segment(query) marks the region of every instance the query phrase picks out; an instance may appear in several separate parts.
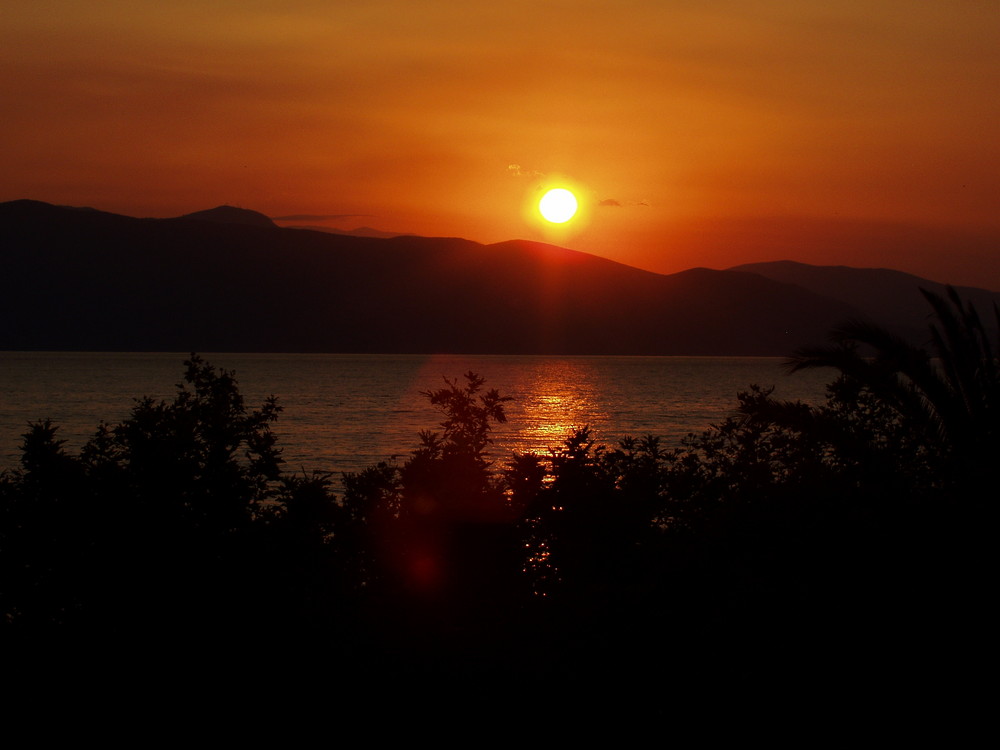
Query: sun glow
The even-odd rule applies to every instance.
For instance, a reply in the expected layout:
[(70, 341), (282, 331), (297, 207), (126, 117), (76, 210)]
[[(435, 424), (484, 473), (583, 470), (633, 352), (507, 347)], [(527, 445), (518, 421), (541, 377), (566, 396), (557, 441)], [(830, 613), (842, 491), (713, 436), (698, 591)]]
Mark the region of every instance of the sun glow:
[(577, 199), (571, 191), (563, 188), (554, 188), (546, 192), (539, 202), (538, 209), (542, 216), (551, 223), (560, 224), (567, 222), (576, 214), (578, 207)]

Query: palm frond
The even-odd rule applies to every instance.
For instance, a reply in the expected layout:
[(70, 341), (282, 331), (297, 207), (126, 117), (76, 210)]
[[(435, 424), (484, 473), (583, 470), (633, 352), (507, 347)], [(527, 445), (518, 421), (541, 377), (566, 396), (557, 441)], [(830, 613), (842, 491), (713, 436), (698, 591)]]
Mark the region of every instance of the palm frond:
[[(943, 411), (950, 412), (949, 391), (934, 368), (928, 353), (871, 321), (857, 319), (848, 321), (832, 331), (830, 337), (835, 345), (799, 349), (786, 365), (792, 371), (829, 366), (840, 371), (842, 375), (862, 384), (875, 396), (911, 422), (918, 429), (937, 439), (943, 434)], [(862, 353), (862, 345), (870, 351), (870, 356)]]
[[(947, 384), (954, 397), (953, 415), (955, 434), (964, 436), (967, 441), (974, 441), (994, 431), (992, 424), (997, 410), (1000, 406), (1000, 364), (998, 360), (1000, 343), (995, 351), (975, 307), (970, 303), (964, 305), (955, 289), (949, 286), (947, 290), (948, 299), (922, 289), (922, 293), (932, 307), (939, 325), (931, 325), (932, 340)], [(1000, 331), (1000, 318), (995, 310)]]

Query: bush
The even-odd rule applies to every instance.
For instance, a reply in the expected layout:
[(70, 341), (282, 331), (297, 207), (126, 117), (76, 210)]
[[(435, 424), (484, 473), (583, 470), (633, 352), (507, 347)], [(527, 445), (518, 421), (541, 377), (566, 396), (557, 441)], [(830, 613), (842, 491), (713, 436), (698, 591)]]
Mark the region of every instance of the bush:
[(281, 410), (273, 396), (253, 411), (246, 407), (233, 373), (215, 369), (193, 354), (172, 402), (139, 399), (128, 418), (114, 428), (103, 424), (77, 457), (66, 454), (50, 422), (34, 424), (24, 437), (20, 470), (6, 473), (0, 482), (0, 516), (3, 520), (0, 554), (3, 576), (0, 604), (7, 624), (29, 626), (68, 624), (122, 633), (229, 623), (251, 612), (260, 618), (270, 608), (261, 600), (276, 593), (282, 569), (290, 574), (293, 559), (313, 554), (329, 540), (337, 506), (322, 477), (282, 477), (280, 456), (271, 427)]

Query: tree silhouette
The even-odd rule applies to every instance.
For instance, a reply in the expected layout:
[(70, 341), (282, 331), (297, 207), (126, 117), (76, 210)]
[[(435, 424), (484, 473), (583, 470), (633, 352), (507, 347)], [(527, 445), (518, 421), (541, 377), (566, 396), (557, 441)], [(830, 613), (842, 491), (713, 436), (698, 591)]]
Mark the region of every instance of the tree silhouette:
[[(841, 426), (845, 424), (844, 416), (854, 417), (872, 437), (865, 441), (858, 429), (847, 432), (856, 444), (872, 446), (875, 439), (913, 465), (928, 464), (940, 481), (957, 482), (969, 491), (989, 480), (993, 472), (992, 463), (998, 447), (998, 421), (1000, 400), (1000, 342), (992, 342), (972, 304), (963, 305), (954, 289), (948, 286), (947, 299), (922, 289), (937, 321), (929, 326), (931, 351), (907, 343), (876, 324), (860, 321), (849, 322), (832, 332), (833, 346), (800, 349), (789, 363), (790, 371), (821, 367), (833, 367), (841, 373), (834, 395)], [(846, 447), (850, 441), (841, 439), (838, 444)]]
[(274, 397), (268, 398), (260, 409), (248, 410), (232, 372), (216, 370), (196, 355), (185, 361), (186, 374), (172, 403), (145, 398), (138, 402), (128, 419), (112, 431), (113, 459), (134, 486), (152, 494), (143, 499), (170, 507), (177, 513), (178, 521), (212, 534), (227, 534), (247, 525), (277, 496), (281, 457), (270, 428), (281, 410)]
[(391, 460), (343, 477), (343, 498), (333, 496), (329, 474), (286, 477), (271, 427), (280, 410), (274, 397), (249, 410), (232, 375), (192, 355), (171, 401), (138, 400), (129, 418), (116, 426), (102, 425), (77, 457), (67, 454), (52, 423), (34, 423), (23, 437), (21, 469), (0, 475), (0, 614), (8, 627), (78, 626), (114, 636), (206, 631), (335, 636), (343, 658), (360, 667), (370, 652), (398, 654), (414, 668), (459, 669), (474, 661), (485, 673), (562, 674), (565, 686), (583, 674), (618, 680), (637, 666), (677, 670), (682, 653), (693, 653), (691, 674), (700, 671), (707, 651), (722, 665), (760, 651), (772, 669), (781, 652), (815, 654), (820, 643), (833, 660), (852, 653), (855, 666), (872, 655), (868, 631), (938, 633), (929, 616), (922, 631), (912, 625), (934, 607), (970, 620), (988, 600), (992, 524), (986, 509), (994, 492), (999, 351), (972, 309), (950, 292), (948, 300), (927, 295), (936, 316), (928, 350), (905, 344), (872, 324), (851, 323), (835, 331), (833, 346), (800, 350), (792, 369), (832, 366), (840, 372), (822, 406), (777, 401), (769, 390), (753, 387), (738, 396), (737, 414), (668, 450), (653, 436), (601, 446), (587, 429), (575, 431), (549, 456), (522, 455), (501, 470), (489, 452), (494, 428), (506, 421), (507, 400), (474, 372), (422, 394), (442, 415), (437, 431), (421, 432), (416, 450), (400, 465)]
[(20, 470), (0, 474), (0, 616), (5, 624), (18, 624), (33, 628), (55, 625), (73, 625), (86, 594), (80, 589), (86, 582), (85, 570), (91, 540), (86, 534), (92, 510), (81, 487), (84, 474), (79, 462), (64, 451), (64, 441), (57, 438), (58, 428), (47, 420), (31, 424), (23, 436)]
[(77, 457), (67, 455), (52, 423), (37, 423), (24, 435), (21, 470), (0, 476), (0, 567), (3, 571), (0, 599), (7, 624), (27, 627), (64, 624), (120, 635), (185, 629), (185, 623), (197, 620), (200, 628), (223, 627), (244, 618), (275, 623), (285, 618), (279, 611), (304, 613), (310, 607), (306, 599), (325, 600), (320, 591), (343, 591), (341, 586), (315, 585), (316, 570), (329, 577), (334, 526), (348, 528), (323, 476), (282, 477), (280, 452), (270, 427), (281, 410), (272, 396), (258, 410), (246, 407), (233, 373), (216, 369), (192, 354), (173, 401), (138, 400), (129, 417), (114, 427), (102, 424)]
[(489, 454), (493, 426), (507, 421), (503, 404), (510, 400), (495, 389), (485, 389), (485, 379), (469, 371), (462, 381), (446, 379), (443, 388), (422, 393), (442, 414), (439, 432), (421, 431), (419, 445), (402, 465), (383, 463), (344, 477), (344, 505), (353, 519), (361, 519), (368, 542), (360, 562), (379, 594), (399, 607), (389, 619), (462, 618), (484, 606), (499, 606), (501, 596), (495, 596), (498, 586), (511, 585), (514, 562), (513, 513)]
[(441, 433), (421, 432), (420, 445), (400, 470), (403, 496), (400, 512), (403, 517), (427, 516), (465, 518), (486, 517), (496, 514), (502, 507), (502, 489), (494, 482), (488, 448), (492, 441), (490, 435), (494, 425), (506, 422), (504, 403), (511, 399), (500, 396), (496, 388), (483, 392), (485, 379), (471, 371), (465, 375), (465, 385), (445, 378), (446, 386), (440, 389), (421, 393), (445, 415), (440, 425)]

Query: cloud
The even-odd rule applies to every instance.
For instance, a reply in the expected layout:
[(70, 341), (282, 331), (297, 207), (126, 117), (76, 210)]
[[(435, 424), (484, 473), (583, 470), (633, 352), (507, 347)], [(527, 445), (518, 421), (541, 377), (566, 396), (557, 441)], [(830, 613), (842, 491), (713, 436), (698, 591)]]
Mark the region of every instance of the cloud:
[(520, 177), (524, 176), (529, 177), (539, 177), (544, 176), (544, 173), (534, 170), (525, 170), (520, 166), (522, 165), (513, 163), (508, 165), (507, 170), (509, 175), (516, 177)]
[(618, 207), (635, 206), (646, 207), (650, 206), (650, 202), (645, 199), (634, 201), (622, 202), (616, 199), (608, 198), (598, 202), (597, 205), (603, 207)]
[(276, 221), (320, 221), (373, 216), (370, 214), (338, 214), (334, 215), (291, 215), (276, 217), (270, 217)]

